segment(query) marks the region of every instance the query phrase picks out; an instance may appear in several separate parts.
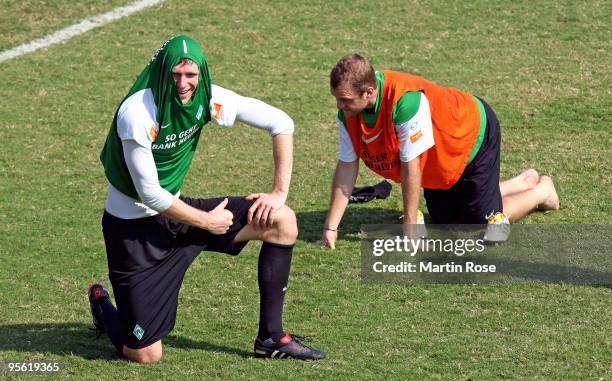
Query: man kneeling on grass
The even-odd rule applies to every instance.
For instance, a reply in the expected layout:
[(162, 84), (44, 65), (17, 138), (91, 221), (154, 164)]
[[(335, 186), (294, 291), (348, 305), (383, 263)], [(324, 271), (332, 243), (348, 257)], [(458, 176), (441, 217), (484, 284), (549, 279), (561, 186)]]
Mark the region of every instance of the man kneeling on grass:
[[(291, 178), (293, 120), (282, 111), (253, 98), (248, 98), (212, 84), (207, 62), (199, 44), (188, 36), (177, 36), (166, 42), (142, 72), (117, 110), (101, 156), (109, 186), (102, 223), (111, 282), (117, 305), (115, 309), (105, 288), (98, 284), (89, 288), (89, 297), (94, 324), (99, 332), (106, 332), (119, 354), (130, 360), (143, 363), (158, 362), (162, 356), (162, 339), (174, 328), (179, 292), (186, 271), (201, 251), (215, 251), (237, 256), (250, 240), (263, 240), (258, 262), (258, 282), (260, 294), (259, 330), (254, 346), (255, 356), (262, 357), (316, 360), (326, 357), (324, 352), (304, 346), (297, 337), (284, 333), (282, 325), (283, 304), (289, 276), (293, 247), (298, 234), (295, 214), (285, 203)], [(254, 127), (266, 130), (272, 135), (275, 175), (271, 193), (254, 193), (246, 197), (222, 197), (211, 199), (180, 197), (180, 190), (192, 160), (203, 126), (210, 121), (225, 127), (231, 127), (236, 119)]]
[[(497, 224), (506, 225), (519, 220), (535, 209), (554, 210), (559, 209), (559, 199), (550, 176), (541, 176), (531, 168), (512, 179), (500, 183), (500, 158), (501, 130), (495, 113), (484, 100), (457, 89), (441, 86), (417, 76), (393, 71), (375, 71), (368, 59), (356, 54), (351, 54), (342, 58), (331, 71), (330, 80), (331, 92), (337, 102), (340, 140), (340, 155), (333, 179), (330, 205), (323, 231), (323, 244), (331, 248), (335, 247), (339, 225), (346, 208), (358, 174), (359, 158), (370, 169), (383, 177), (402, 184), (404, 234), (411, 236), (419, 219), (420, 188), (424, 188), (424, 194), (428, 210), (433, 223), (442, 224)], [(504, 240), (504, 234), (494, 237), (486, 229), (485, 240)]]

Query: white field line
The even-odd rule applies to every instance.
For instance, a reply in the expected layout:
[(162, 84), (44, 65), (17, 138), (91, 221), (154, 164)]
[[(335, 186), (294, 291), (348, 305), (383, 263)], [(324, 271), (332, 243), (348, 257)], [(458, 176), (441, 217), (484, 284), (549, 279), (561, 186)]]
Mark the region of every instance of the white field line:
[(0, 63), (27, 53), (30, 53), (42, 48), (65, 41), (73, 37), (86, 32), (94, 28), (99, 27), (112, 22), (118, 19), (132, 14), (148, 7), (158, 4), (164, 0), (140, 0), (125, 6), (115, 8), (110, 11), (100, 15), (88, 18), (78, 23), (39, 39), (34, 40), (30, 42), (5, 51), (0, 53)]

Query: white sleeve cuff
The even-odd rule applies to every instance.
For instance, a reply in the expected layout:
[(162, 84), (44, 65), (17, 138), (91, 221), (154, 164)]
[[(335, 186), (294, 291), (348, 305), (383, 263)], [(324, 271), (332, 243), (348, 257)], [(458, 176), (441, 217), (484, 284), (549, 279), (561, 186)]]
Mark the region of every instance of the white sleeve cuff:
[(211, 119), (215, 125), (230, 128), (228, 127), (233, 127), (236, 119), (238, 103), (238, 95), (232, 91), (216, 85), (212, 85), (212, 96), (210, 102), (210, 107)]
[(338, 128), (339, 132), (339, 160), (343, 162), (355, 162), (358, 158), (355, 152), (353, 144), (346, 127), (343, 122), (339, 119), (337, 119)]
[(400, 148), (399, 156), (401, 162), (408, 162), (414, 159), (430, 148), (434, 146), (434, 141), (431, 115), (428, 101), (425, 95), (421, 93), (421, 97), (418, 111), (410, 120), (400, 125), (395, 126)]
[(144, 147), (133, 140), (123, 140), (124, 158), (137, 192), (142, 202), (150, 208), (160, 213), (170, 208), (174, 200), (174, 196), (169, 192), (160, 186), (158, 178), (157, 171), (150, 147)]
[(294, 131), (294, 125), (293, 121), (285, 112), (262, 101), (252, 98), (239, 96), (237, 119), (242, 122), (256, 128), (262, 129), (267, 131), (273, 136), (281, 134), (292, 134)]
[(219, 86), (213, 85), (213, 96), (211, 100), (211, 118), (215, 124), (226, 127), (232, 127), (236, 120), (244, 123), (250, 126), (268, 131), (273, 136), (281, 134), (292, 134), (294, 131), (294, 124), (292, 119), (283, 111), (266, 103), (254, 98), (240, 96), (234, 92), (223, 88)]

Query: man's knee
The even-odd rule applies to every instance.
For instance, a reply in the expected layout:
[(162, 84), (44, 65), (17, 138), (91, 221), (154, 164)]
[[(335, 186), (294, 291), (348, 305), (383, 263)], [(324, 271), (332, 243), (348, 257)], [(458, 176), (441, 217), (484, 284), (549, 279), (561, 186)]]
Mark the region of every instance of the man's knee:
[(123, 353), (126, 358), (131, 361), (144, 364), (149, 363), (156, 363), (160, 361), (162, 357), (162, 344), (160, 340), (144, 348), (136, 349), (129, 348), (124, 345)]
[(275, 222), (275, 230), (277, 230), (278, 235), (283, 238), (283, 241), (290, 241), (293, 243), (297, 238), (298, 234), (297, 219), (294, 211), (290, 207), (284, 206), (278, 210)]

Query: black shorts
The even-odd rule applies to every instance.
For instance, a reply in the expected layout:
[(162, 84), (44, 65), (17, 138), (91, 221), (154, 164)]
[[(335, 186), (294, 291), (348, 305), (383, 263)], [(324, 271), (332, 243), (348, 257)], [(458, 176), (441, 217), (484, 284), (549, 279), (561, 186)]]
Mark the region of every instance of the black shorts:
[[(105, 211), (102, 220), (103, 232), (109, 269), (109, 274), (124, 332), (124, 343), (127, 347), (135, 349), (146, 347), (166, 336), (174, 328), (179, 292), (186, 271), (201, 251), (215, 251), (237, 256), (248, 242), (233, 242), (234, 238), (247, 223), (248, 210), (253, 202), (241, 197), (230, 197), (226, 209), (233, 213), (234, 221), (229, 230), (224, 235), (213, 235), (208, 231), (173, 221), (160, 215), (137, 219), (123, 219), (115, 217)], [(219, 204), (224, 198), (204, 199), (181, 198), (184, 202), (198, 209), (209, 211)]]
[(486, 129), (481, 147), (471, 163), (467, 165), (462, 175), (455, 185), (447, 190), (425, 189), (424, 194), (428, 210), (433, 223), (446, 224), (487, 224), (486, 216), (490, 214), (503, 211), (503, 204), (499, 185), (500, 165), (501, 132), (498, 120), (494, 112), (486, 102), (479, 98), (484, 106), (486, 114)]

